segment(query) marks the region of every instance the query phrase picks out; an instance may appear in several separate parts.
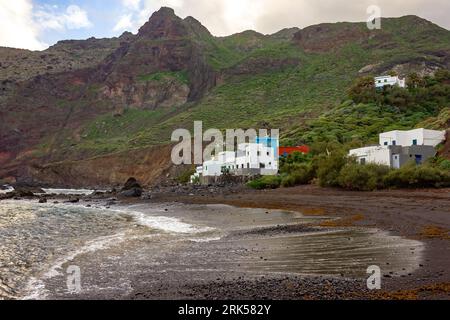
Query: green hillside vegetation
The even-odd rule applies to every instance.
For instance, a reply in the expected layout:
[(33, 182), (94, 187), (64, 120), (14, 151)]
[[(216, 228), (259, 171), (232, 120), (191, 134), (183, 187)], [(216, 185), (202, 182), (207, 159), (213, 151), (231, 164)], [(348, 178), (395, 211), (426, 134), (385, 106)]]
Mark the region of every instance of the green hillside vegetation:
[(337, 107), (325, 113), (318, 119), (310, 122), (300, 131), (300, 135), (296, 136), (294, 132), (290, 138), (295, 140), (295, 142), (312, 143), (316, 141), (334, 141), (342, 144), (363, 145), (369, 143), (376, 143), (380, 132), (384, 132), (392, 130), (408, 130), (417, 127), (423, 127), (442, 130), (448, 128), (450, 95), (450, 72), (446, 70), (438, 70), (435, 77), (420, 78), (416, 75), (410, 75), (408, 79), (414, 78), (419, 80), (417, 84), (406, 89), (395, 87), (388, 87), (377, 91), (374, 87), (373, 77), (358, 79), (348, 91), (348, 100)]
[(157, 72), (157, 73), (142, 75), (138, 77), (139, 81), (147, 82), (152, 81), (164, 81), (172, 79), (174, 79), (184, 84), (188, 84), (189, 83), (189, 79), (188, 75), (186, 71), (180, 71), (178, 72)]
[[(383, 19), (383, 30), (369, 32), (363, 23), (345, 23), (331, 24), (330, 34), (321, 36), (338, 37), (343, 33), (368, 33), (359, 39), (347, 41), (338, 48), (316, 52), (305, 50), (291, 38), (294, 31), (288, 29), (281, 35), (268, 36), (249, 31), (223, 38), (216, 38), (192, 22), (193, 40), (202, 46), (204, 55), (211, 66), (221, 74), (221, 81), (202, 99), (190, 102), (184, 106), (155, 111), (133, 110), (118, 118), (111, 115), (103, 115), (92, 121), (87, 122), (81, 130), (81, 139), (76, 139), (68, 134), (60, 152), (67, 153), (67, 146), (79, 153), (98, 155), (135, 148), (168, 143), (173, 130), (179, 128), (192, 129), (193, 122), (202, 120), (205, 128), (225, 129), (230, 128), (281, 128), (282, 145), (294, 145), (324, 141), (336, 141), (343, 144), (361, 145), (376, 141), (378, 132), (393, 129), (410, 129), (422, 124), (433, 128), (446, 124), (442, 117), (448, 117), (448, 85), (437, 79), (424, 79), (419, 87), (407, 91), (396, 89), (387, 90), (380, 95), (370, 91), (369, 100), (349, 94), (348, 90), (360, 75), (358, 71), (369, 65), (375, 65), (377, 71), (369, 76), (387, 72), (396, 66), (411, 62), (439, 64), (439, 54), (450, 50), (450, 32), (418, 17), (410, 16), (396, 19)], [(190, 80), (184, 72), (161, 72), (153, 74), (144, 74), (136, 81), (159, 81), (174, 77), (185, 84)], [(250, 70), (240, 73), (232, 70)]]

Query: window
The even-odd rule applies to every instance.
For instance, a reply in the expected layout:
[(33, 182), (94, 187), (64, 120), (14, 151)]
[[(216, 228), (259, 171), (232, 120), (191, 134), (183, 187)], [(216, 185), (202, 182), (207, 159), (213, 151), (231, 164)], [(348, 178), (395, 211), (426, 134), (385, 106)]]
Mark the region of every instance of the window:
[(261, 154), (262, 153), (258, 151), (257, 154), (257, 156), (260, 156)]
[(416, 139), (413, 140), (413, 145), (416, 146), (418, 145), (418, 140)]
[(393, 146), (396, 146), (397, 145), (396, 140), (393, 140), (392, 143)]
[(388, 142), (384, 142), (384, 145), (387, 146), (388, 146)]
[(365, 158), (361, 158), (360, 160), (360, 164), (363, 165), (367, 164), (366, 163), (366, 159)]
[(270, 156), (270, 152), (267, 152), (267, 156)]

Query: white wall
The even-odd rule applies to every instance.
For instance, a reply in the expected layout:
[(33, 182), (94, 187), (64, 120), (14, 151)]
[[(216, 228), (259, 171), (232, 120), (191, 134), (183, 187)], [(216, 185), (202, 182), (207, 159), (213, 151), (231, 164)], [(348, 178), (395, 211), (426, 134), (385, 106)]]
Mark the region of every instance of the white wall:
[(361, 161), (364, 158), (366, 163), (373, 163), (383, 165), (391, 166), (392, 158), (391, 152), (389, 147), (383, 146), (376, 146), (372, 147), (369, 147), (351, 150), (350, 151), (349, 155), (357, 157), (359, 164)]
[(222, 174), (222, 163), (221, 165), (218, 161), (212, 160), (204, 162), (203, 167), (203, 176), (221, 176)]
[(441, 143), (445, 141), (446, 135), (446, 131), (440, 131), (430, 130), (424, 129), (424, 145), (434, 146), (435, 147)]

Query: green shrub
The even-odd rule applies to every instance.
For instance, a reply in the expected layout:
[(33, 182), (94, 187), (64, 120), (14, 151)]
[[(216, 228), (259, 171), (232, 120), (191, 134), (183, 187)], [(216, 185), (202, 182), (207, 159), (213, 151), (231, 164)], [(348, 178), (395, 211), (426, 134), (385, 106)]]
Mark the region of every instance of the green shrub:
[(319, 180), (319, 184), (323, 187), (327, 186), (332, 187), (339, 186), (339, 176), (341, 170), (348, 161), (346, 156), (340, 152), (335, 152), (330, 155), (322, 155), (316, 158), (314, 162), (314, 166), (317, 170), (317, 177)]
[(292, 164), (290, 165), (286, 165), (283, 171), (285, 174), (282, 179), (281, 184), (284, 187), (292, 187), (297, 185), (301, 185), (308, 184), (314, 177), (314, 173), (311, 165), (305, 164)]
[(443, 187), (450, 187), (450, 171), (429, 165), (424, 165), (418, 166), (414, 163), (410, 163), (397, 170), (391, 171), (385, 178), (385, 184), (390, 187), (409, 188)]
[(280, 187), (281, 182), (281, 178), (278, 176), (263, 176), (263, 177), (253, 180), (246, 184), (251, 188), (259, 190), (266, 189), (275, 189)]
[(374, 164), (362, 165), (354, 163), (350, 163), (343, 167), (339, 175), (338, 179), (340, 186), (346, 189), (361, 191), (372, 191), (377, 189), (381, 189), (385, 187), (384, 179), (390, 171), (390, 167)]
[(446, 170), (450, 172), (450, 160), (445, 160), (447, 159), (443, 160), (439, 163), (439, 168), (443, 170)]
[(191, 177), (196, 171), (197, 170), (193, 168), (188, 170), (187, 170), (180, 174), (176, 179), (178, 183), (180, 183), (185, 184), (190, 182), (191, 181)]
[(280, 161), (281, 167), (288, 164), (301, 163), (310, 163), (312, 160), (312, 155), (310, 154), (304, 154), (300, 152), (295, 152), (285, 157), (280, 157)]

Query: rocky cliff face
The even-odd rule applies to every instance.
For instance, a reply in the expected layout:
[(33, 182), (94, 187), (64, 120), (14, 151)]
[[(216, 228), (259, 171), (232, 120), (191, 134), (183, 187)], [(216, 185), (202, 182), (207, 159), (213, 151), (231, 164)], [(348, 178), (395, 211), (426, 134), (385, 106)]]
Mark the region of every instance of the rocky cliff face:
[[(99, 85), (103, 85), (100, 91), (107, 98), (118, 104), (132, 107), (156, 109), (160, 106), (179, 106), (185, 103), (199, 98), (210, 88), (215, 84), (215, 74), (206, 62), (206, 60), (198, 43), (198, 29), (202, 26), (189, 19), (183, 20), (175, 15), (174, 10), (167, 8), (162, 8), (161, 10), (153, 14), (148, 22), (142, 26), (134, 40), (123, 44), (109, 57), (100, 66), (94, 76)], [(156, 79), (150, 76), (158, 73), (163, 79)], [(184, 79), (179, 78), (173, 75), (183, 75)]]
[[(0, 109), (0, 115), (4, 123), (0, 129), (0, 138), (2, 142), (2, 155), (0, 166), (15, 158), (13, 168), (17, 166), (21, 159), (27, 159), (30, 148), (41, 142), (43, 137), (50, 137), (46, 142), (56, 147), (62, 143), (61, 134), (66, 131), (76, 131), (82, 124), (99, 115), (112, 112), (118, 116), (127, 108), (135, 108), (151, 110), (179, 107), (191, 101), (201, 98), (215, 84), (216, 74), (207, 63), (200, 46), (196, 41), (196, 35), (206, 32), (197, 21), (190, 18), (185, 21), (175, 15), (172, 9), (163, 8), (151, 16), (150, 20), (141, 28), (136, 36), (126, 34), (120, 38), (106, 43), (101, 40), (69, 41), (59, 43), (40, 56), (50, 57), (56, 52), (71, 52), (74, 56), (79, 51), (88, 52), (87, 57), (76, 62), (76, 68), (68, 67), (64, 70), (62, 66), (56, 65), (51, 72), (44, 72), (45, 68), (37, 68), (29, 73), (19, 72), (18, 77), (7, 80), (14, 84), (14, 95), (9, 96)], [(45, 158), (45, 162), (60, 160), (51, 156), (52, 146), (49, 153)], [(98, 55), (96, 59), (88, 59), (92, 56)], [(8, 55), (15, 55), (8, 50)], [(22, 51), (14, 51), (24, 55)]]

